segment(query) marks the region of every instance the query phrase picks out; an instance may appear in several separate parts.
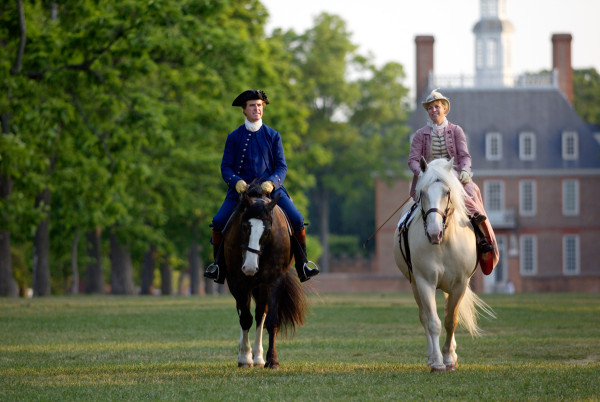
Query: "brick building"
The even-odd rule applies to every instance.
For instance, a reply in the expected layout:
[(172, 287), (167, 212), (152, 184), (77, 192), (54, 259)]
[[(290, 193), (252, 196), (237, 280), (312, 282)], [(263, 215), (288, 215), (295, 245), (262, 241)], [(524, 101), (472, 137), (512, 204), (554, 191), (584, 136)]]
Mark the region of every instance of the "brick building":
[[(417, 56), (417, 105), (408, 122), (413, 131), (425, 125), (427, 115), (420, 103), (432, 89), (438, 88), (451, 102), (450, 122), (460, 125), (466, 134), (472, 159), (474, 179), (481, 189), (488, 216), (496, 232), (501, 254), (499, 265), (490, 276), (483, 276), (479, 270), (473, 278), (473, 288), (479, 292), (532, 291), (571, 291), (600, 292), (600, 166), (600, 129), (582, 121), (573, 108), (573, 75), (571, 63), (571, 34), (556, 34), (552, 36), (553, 58), (552, 72), (545, 76), (535, 75), (513, 76), (510, 55), (513, 27), (505, 18), (505, 0), (481, 0), (481, 18), (473, 29), (475, 37), (475, 77), (441, 77), (434, 74), (434, 37), (418, 36), (415, 40)], [(412, 173), (407, 171), (407, 179), (395, 179), (391, 185), (378, 178), (376, 185), (376, 227), (380, 226), (408, 196)], [(409, 288), (408, 283), (399, 272), (393, 260), (392, 239), (398, 217), (394, 217), (377, 233), (375, 272), (389, 279), (398, 276), (399, 288)]]

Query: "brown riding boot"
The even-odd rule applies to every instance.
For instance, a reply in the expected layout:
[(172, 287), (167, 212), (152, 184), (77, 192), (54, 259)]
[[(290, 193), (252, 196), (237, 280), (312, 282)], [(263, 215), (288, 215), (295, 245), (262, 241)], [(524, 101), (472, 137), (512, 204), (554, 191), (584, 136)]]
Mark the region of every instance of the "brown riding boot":
[(304, 229), (300, 231), (295, 231), (291, 242), (295, 260), (295, 267), (299, 278), (301, 282), (307, 281), (314, 276), (318, 275), (320, 271), (315, 263), (307, 259), (306, 246), (306, 238), (305, 231)]
[(213, 230), (212, 233), (211, 242), (213, 246), (213, 250), (214, 262), (209, 265), (206, 269), (204, 273), (204, 277), (211, 279), (215, 282), (219, 284), (224, 284), (226, 273), (224, 259), (224, 251), (222, 245), (222, 233)]

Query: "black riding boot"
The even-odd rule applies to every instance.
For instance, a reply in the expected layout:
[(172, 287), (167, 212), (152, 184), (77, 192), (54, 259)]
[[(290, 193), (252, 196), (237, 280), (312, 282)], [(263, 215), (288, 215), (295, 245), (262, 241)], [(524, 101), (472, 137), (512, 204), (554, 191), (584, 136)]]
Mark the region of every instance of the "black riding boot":
[(489, 244), (479, 225), (484, 223), (487, 217), (477, 212), (471, 217), (471, 221), (476, 237), (477, 249), (480, 254), (484, 254), (493, 250), (493, 245)]
[(226, 274), (224, 256), (224, 252), (223, 248), (221, 244), (222, 240), (222, 234), (219, 232), (213, 231), (212, 236), (214, 262), (209, 265), (206, 269), (204, 273), (204, 277), (211, 279), (215, 282), (219, 284), (224, 284)]
[(314, 262), (308, 260), (306, 250), (306, 238), (305, 231), (294, 231), (294, 239), (292, 239), (292, 247), (294, 255), (296, 271), (301, 282), (307, 281), (314, 276), (318, 275), (320, 271)]

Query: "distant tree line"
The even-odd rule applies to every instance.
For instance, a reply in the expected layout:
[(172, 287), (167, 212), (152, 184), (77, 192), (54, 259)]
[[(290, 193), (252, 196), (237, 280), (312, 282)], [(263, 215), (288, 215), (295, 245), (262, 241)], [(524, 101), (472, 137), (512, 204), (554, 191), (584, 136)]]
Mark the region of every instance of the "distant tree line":
[[(305, 33), (277, 30), (267, 37), (264, 27), (269, 13), (257, 0), (229, 1), (171, 0), (160, 1), (112, 0), (44, 1), (18, 0), (0, 4), (0, 198), (0, 296), (14, 296), (32, 287), (34, 296), (78, 292), (124, 294), (149, 294), (157, 283), (164, 295), (172, 293), (172, 270), (190, 271), (191, 293), (198, 294), (203, 262), (211, 258), (208, 225), (224, 197), (225, 187), (219, 168), (226, 135), (244, 121), (239, 109), (230, 106), (235, 95), (250, 87), (264, 89), (272, 101), (265, 111), (265, 122), (282, 133), (289, 170), (286, 185), (300, 209), (316, 225), (308, 232), (320, 238), (323, 270), (328, 270), (329, 233), (358, 233), (357, 238), (373, 230), (373, 175), (401, 174), (405, 165), (407, 129), (404, 124), (407, 112), (403, 66), (393, 62), (377, 68), (367, 56), (358, 54), (343, 19), (322, 13)], [(339, 224), (331, 225), (332, 216)]]

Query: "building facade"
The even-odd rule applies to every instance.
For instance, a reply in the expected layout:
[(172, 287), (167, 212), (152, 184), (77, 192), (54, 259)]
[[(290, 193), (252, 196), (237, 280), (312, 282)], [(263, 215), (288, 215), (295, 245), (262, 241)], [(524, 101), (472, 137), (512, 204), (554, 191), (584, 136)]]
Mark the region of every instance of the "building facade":
[[(553, 34), (553, 65), (549, 74), (513, 76), (511, 50), (513, 27), (505, 18), (506, 0), (480, 0), (481, 18), (473, 29), (475, 37), (475, 76), (471, 78), (438, 76), (434, 74), (433, 56), (434, 38), (430, 36), (419, 36), (415, 39), (417, 54), (417, 105), (408, 123), (413, 132), (426, 124), (427, 113), (419, 104), (431, 90), (437, 88), (450, 99), (452, 105), (448, 120), (461, 126), (466, 134), (472, 159), (474, 179), (481, 189), (488, 216), (495, 230), (501, 256), (499, 264), (491, 275), (483, 276), (479, 270), (473, 278), (473, 288), (480, 292), (543, 291), (571, 291), (600, 292), (600, 194), (600, 129), (582, 121), (573, 108), (573, 74), (571, 64), (571, 34)], [(376, 226), (380, 226), (408, 196), (412, 173), (407, 172), (407, 177), (390, 181), (378, 179), (376, 185)], [(397, 269), (393, 260), (392, 241), (398, 216), (383, 226), (377, 236), (376, 269), (378, 273), (391, 275)]]

